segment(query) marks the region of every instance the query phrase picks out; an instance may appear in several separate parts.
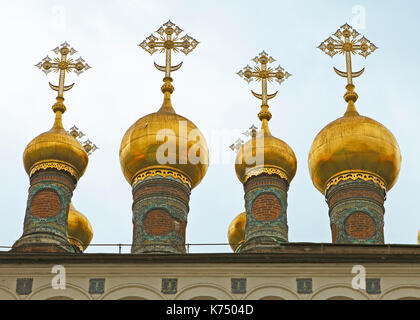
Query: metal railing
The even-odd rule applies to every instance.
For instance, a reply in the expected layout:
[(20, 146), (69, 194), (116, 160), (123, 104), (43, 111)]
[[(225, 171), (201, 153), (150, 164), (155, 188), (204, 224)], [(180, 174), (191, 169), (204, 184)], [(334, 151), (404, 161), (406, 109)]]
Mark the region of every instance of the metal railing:
[[(192, 246), (193, 247), (201, 247), (207, 246), (220, 247), (227, 247), (230, 251), (230, 244), (228, 243), (187, 243), (185, 244), (186, 252), (189, 253)], [(120, 254), (124, 253), (122, 252), (123, 247), (132, 247), (132, 244), (116, 243), (96, 243), (94, 244), (90, 244), (88, 248), (91, 249), (95, 247), (114, 247), (118, 248), (118, 253)], [(0, 245), (0, 251), (7, 251), (13, 248), (11, 247), (13, 246), (6, 246)], [(40, 245), (48, 245), (50, 244), (40, 243)]]

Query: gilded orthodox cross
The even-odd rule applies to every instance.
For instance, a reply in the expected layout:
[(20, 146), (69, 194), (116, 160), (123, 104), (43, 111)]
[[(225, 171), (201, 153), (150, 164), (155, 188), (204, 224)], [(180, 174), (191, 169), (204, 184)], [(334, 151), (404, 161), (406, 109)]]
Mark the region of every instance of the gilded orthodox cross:
[(273, 68), (266, 66), (276, 60), (263, 51), (251, 61), (261, 65), (253, 67), (251, 67), (248, 65), (241, 70), (237, 74), (249, 83), (254, 80), (261, 81), (262, 87), (262, 93), (258, 94), (251, 90), (252, 94), (257, 98), (262, 100), (262, 110), (259, 115), (260, 120), (266, 119), (267, 121), (271, 119), (271, 114), (268, 110), (268, 101), (276, 96), (277, 92), (270, 94), (267, 93), (267, 83), (275, 80), (280, 84), (282, 83), (292, 75), (286, 71), (280, 66), (274, 69)]
[(60, 57), (56, 57), (52, 59), (47, 55), (43, 60), (35, 66), (41, 69), (46, 75), (52, 71), (59, 73), (59, 81), (58, 85), (54, 85), (49, 82), (51, 89), (58, 92), (57, 99), (57, 103), (53, 106), (57, 107), (61, 107), (57, 110), (65, 111), (65, 107), (62, 103), (64, 100), (63, 96), (64, 92), (70, 90), (74, 85), (74, 83), (70, 85), (65, 86), (65, 74), (74, 71), (78, 75), (91, 68), (81, 57), (75, 60), (68, 58), (68, 55), (72, 56), (77, 51), (73, 48), (66, 42), (52, 50), (56, 55), (61, 55)]
[(195, 49), (199, 42), (188, 35), (185, 35), (179, 38), (179, 36), (183, 30), (170, 21), (169, 21), (156, 31), (159, 35), (160, 39), (152, 34), (143, 41), (139, 46), (152, 55), (157, 51), (166, 52), (166, 61), (165, 66), (161, 66), (155, 63), (154, 64), (157, 69), (165, 73), (165, 78), (171, 76), (171, 71), (176, 71), (182, 66), (182, 62), (175, 66), (171, 66), (171, 51), (176, 52), (181, 51), (186, 55)]
[[(61, 114), (65, 112), (66, 108), (63, 103), (64, 99), (63, 95), (65, 91), (67, 91), (73, 88), (74, 84), (69, 85), (65, 85), (65, 77), (66, 73), (75, 72), (78, 76), (85, 71), (91, 68), (81, 57), (74, 60), (68, 57), (78, 52), (66, 42), (65, 42), (51, 51), (60, 56), (52, 59), (47, 55), (43, 60), (35, 66), (40, 69), (47, 75), (52, 71), (59, 73), (59, 81), (58, 85), (54, 85), (49, 82), (49, 86), (58, 93), (56, 98), (57, 102), (53, 106), (53, 110), (56, 114), (56, 122), (53, 126), (58, 126), (62, 128)], [(99, 148), (88, 139), (84, 143), (79, 139), (85, 135), (75, 125), (68, 131), (83, 147), (89, 156), (91, 154)]]
[(346, 71), (344, 72), (339, 70), (334, 67), (334, 71), (341, 77), (347, 78), (347, 85), (346, 87), (347, 91), (344, 97), (345, 101), (349, 103), (347, 112), (357, 112), (354, 106), (354, 102), (358, 99), (358, 95), (354, 90), (353, 79), (362, 75), (365, 70), (365, 68), (357, 72), (353, 72), (351, 58), (352, 54), (358, 54), (366, 58), (378, 48), (366, 38), (364, 36), (360, 38), (360, 34), (348, 24), (345, 24), (338, 29), (335, 34), (321, 43), (318, 47), (320, 49), (332, 58), (338, 53), (340, 54), (344, 54), (346, 58)]
[(346, 60), (346, 72), (340, 71), (334, 67), (335, 72), (340, 76), (346, 78), (349, 85), (353, 85), (353, 79), (363, 74), (365, 68), (357, 72), (352, 72), (351, 54), (358, 54), (366, 58), (378, 48), (376, 46), (363, 36), (364, 37), (359, 38), (360, 34), (347, 23), (339, 28), (334, 35), (336, 38), (330, 37), (323, 42), (317, 47), (320, 49), (332, 58), (338, 53), (345, 54)]

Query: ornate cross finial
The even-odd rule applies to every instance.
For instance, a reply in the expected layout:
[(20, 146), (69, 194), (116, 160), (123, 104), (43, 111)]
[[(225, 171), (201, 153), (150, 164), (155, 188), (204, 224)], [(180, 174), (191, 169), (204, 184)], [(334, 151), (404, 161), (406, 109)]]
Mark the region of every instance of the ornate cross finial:
[(345, 54), (346, 60), (346, 72), (340, 71), (334, 67), (334, 71), (341, 77), (347, 78), (347, 82), (345, 99), (347, 102), (351, 101), (355, 102), (358, 97), (354, 90), (353, 79), (362, 75), (365, 70), (365, 68), (357, 72), (352, 72), (351, 54), (358, 54), (366, 58), (378, 48), (366, 38), (364, 36), (360, 38), (360, 34), (348, 24), (345, 24), (339, 28), (334, 35), (322, 42), (318, 47), (320, 49), (332, 58), (338, 53)]
[(161, 42), (157, 37), (152, 34), (143, 41), (139, 46), (152, 55), (157, 51), (166, 52), (166, 61), (165, 66), (161, 66), (155, 63), (154, 64), (157, 69), (165, 73), (165, 77), (171, 77), (171, 71), (176, 71), (182, 66), (182, 62), (175, 66), (171, 66), (171, 51), (177, 52), (180, 51), (186, 55), (195, 49), (199, 42), (188, 35), (185, 35), (179, 38), (180, 33), (184, 31), (170, 21), (168, 21), (156, 31), (159, 35)]
[(70, 134), (76, 139), (78, 140), (78, 141), (83, 147), (87, 153), (89, 155), (90, 155), (99, 148), (88, 139), (86, 141), (82, 142), (80, 138), (86, 135), (81, 131), (74, 125), (68, 132)]
[(90, 155), (99, 148), (88, 139), (82, 144), (82, 145), (85, 150), (86, 151), (88, 155)]
[(270, 68), (272, 67), (267, 67), (267, 64), (277, 61), (264, 51), (251, 60), (260, 65), (260, 66), (251, 67), (248, 65), (241, 70), (237, 74), (249, 83), (254, 80), (261, 81), (262, 85), (262, 93), (258, 94), (251, 90), (252, 94), (257, 98), (262, 100), (261, 111), (259, 115), (260, 120), (266, 119), (267, 121), (271, 119), (271, 114), (268, 110), (268, 100), (272, 99), (277, 95), (277, 91), (272, 94), (267, 94), (267, 82), (271, 82), (272, 80), (276, 80), (280, 84), (282, 83), (292, 75), (286, 71), (280, 66), (275, 69)]
[(171, 65), (171, 51), (177, 52), (180, 51), (186, 55), (195, 49), (199, 42), (188, 35), (180, 37), (178, 36), (184, 31), (170, 21), (168, 21), (156, 31), (160, 37), (158, 38), (152, 34), (143, 41), (139, 46), (152, 55), (157, 51), (166, 52), (165, 66), (161, 66), (155, 63), (154, 64), (159, 71), (165, 72), (164, 83), (161, 89), (164, 94), (164, 102), (162, 107), (171, 113), (173, 111), (170, 99), (170, 94), (173, 94), (174, 88), (172, 84), (171, 71), (177, 71), (182, 66), (182, 62), (174, 66)]
[[(242, 133), (243, 136), (255, 138), (257, 135), (257, 130), (258, 128), (254, 125), (252, 125), (249, 129)], [(243, 140), (239, 138), (236, 142), (229, 146), (229, 148), (233, 151), (238, 152), (242, 147), (244, 143), (244, 141)]]
[(51, 59), (48, 55), (40, 62), (35, 66), (40, 69), (47, 75), (52, 71), (59, 72), (59, 85), (54, 85), (49, 83), (51, 89), (58, 92), (57, 98), (57, 103), (53, 107), (54, 112), (58, 111), (65, 112), (66, 109), (63, 103), (64, 99), (63, 95), (64, 91), (70, 90), (74, 85), (74, 83), (70, 85), (65, 86), (65, 74), (74, 71), (78, 75), (91, 68), (81, 57), (75, 60), (69, 58), (68, 60), (68, 55), (72, 56), (77, 51), (73, 48), (66, 42), (52, 50), (56, 54), (62, 56)]

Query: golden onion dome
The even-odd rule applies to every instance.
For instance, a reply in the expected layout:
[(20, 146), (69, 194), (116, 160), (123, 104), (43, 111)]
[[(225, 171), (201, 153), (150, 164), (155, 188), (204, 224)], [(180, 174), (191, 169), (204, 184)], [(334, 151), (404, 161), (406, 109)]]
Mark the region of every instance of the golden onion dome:
[(78, 178), (80, 178), (85, 172), (88, 162), (88, 156), (82, 145), (62, 127), (61, 112), (57, 111), (54, 125), (52, 129), (39, 135), (30, 142), (25, 149), (23, 156), (24, 165), (26, 172), (30, 175), (32, 169), (37, 165), (46, 162), (60, 162), (70, 166), (77, 171)]
[(68, 215), (68, 239), (71, 244), (78, 247), (82, 252), (86, 250), (92, 240), (93, 234), (92, 228), (90, 223), (86, 217), (81, 213), (75, 209), (71, 202)]
[(348, 109), (344, 116), (330, 123), (320, 131), (314, 140), (309, 153), (308, 164), (311, 178), (316, 188), (324, 194), (328, 181), (332, 178), (343, 173), (352, 171), (372, 173), (383, 179), (385, 183), (386, 190), (390, 190), (397, 180), (401, 164), (401, 154), (397, 141), (391, 132), (384, 126), (380, 123), (370, 118), (359, 115), (353, 104), (350, 100)]
[(420, 230), (418, 233), (418, 238), (417, 238), (419, 246), (420, 244)]
[[(281, 175), (285, 174), (284, 178), (290, 183), (293, 179), (296, 173), (297, 167), (297, 162), (295, 154), (289, 145), (283, 141), (271, 135), (268, 127), (268, 123), (266, 119), (262, 119), (262, 130), (255, 135), (257, 136), (244, 144), (237, 154), (235, 164), (235, 169), (238, 178), (243, 184), (249, 175), (250, 174), (257, 174), (264, 172), (269, 173), (273, 170)], [(263, 159), (263, 164), (259, 165), (258, 163), (259, 159)], [(258, 159), (253, 163), (249, 163), (251, 159)], [(251, 171), (247, 171), (254, 166), (256, 166)]]
[[(148, 170), (159, 169), (169, 169), (177, 171), (183, 174), (190, 180), (192, 189), (199, 184), (207, 171), (209, 160), (207, 143), (204, 137), (198, 128), (188, 119), (180, 115), (176, 114), (171, 104), (169, 92), (164, 92), (165, 96), (164, 103), (158, 112), (152, 113), (141, 118), (132, 125), (125, 134), (122, 140), (120, 148), (120, 163), (126, 180), (132, 185), (133, 179), (138, 173)], [(165, 163), (164, 159), (157, 159), (159, 154), (172, 160)], [(171, 150), (175, 153), (170, 154)]]
[(234, 218), (234, 219), (231, 223), (228, 230), (228, 240), (231, 247), (234, 252), (236, 252), (237, 248), (244, 242), (245, 236), (246, 216), (246, 212), (243, 212)]

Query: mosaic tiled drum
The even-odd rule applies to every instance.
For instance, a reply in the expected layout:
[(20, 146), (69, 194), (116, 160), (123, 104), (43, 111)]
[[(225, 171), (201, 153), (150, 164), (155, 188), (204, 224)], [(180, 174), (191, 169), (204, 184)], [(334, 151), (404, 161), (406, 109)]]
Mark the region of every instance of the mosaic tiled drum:
[(189, 198), (191, 190), (189, 186), (176, 178), (170, 177), (154, 176), (138, 182), (133, 187), (133, 236), (132, 253), (185, 253), (185, 234), (189, 209)]
[(263, 174), (251, 178), (244, 184), (245, 194), (245, 205), (247, 214), (246, 218), (245, 237), (245, 242), (239, 247), (238, 252), (260, 252), (276, 250), (280, 244), (288, 241), (287, 208), (287, 195), (288, 185), (287, 181), (276, 175)]
[(379, 185), (371, 181), (365, 181), (361, 179), (351, 180), (341, 181), (336, 185), (330, 187), (327, 192), (326, 198), (329, 208), (329, 214), (331, 223), (332, 239), (332, 243), (362, 243), (379, 244), (384, 243), (384, 217), (385, 211), (384, 207), (385, 195), (385, 190)]
[(13, 251), (24, 252), (76, 252), (68, 241), (67, 223), (69, 207), (75, 185), (74, 177), (65, 172), (58, 171), (54, 169), (49, 169), (36, 172), (30, 179), (30, 186), (24, 225), (24, 229), (22, 237), (13, 245)]

